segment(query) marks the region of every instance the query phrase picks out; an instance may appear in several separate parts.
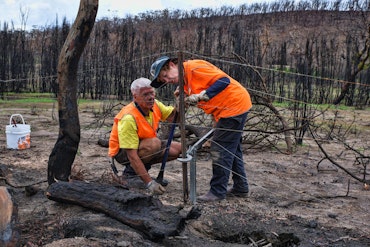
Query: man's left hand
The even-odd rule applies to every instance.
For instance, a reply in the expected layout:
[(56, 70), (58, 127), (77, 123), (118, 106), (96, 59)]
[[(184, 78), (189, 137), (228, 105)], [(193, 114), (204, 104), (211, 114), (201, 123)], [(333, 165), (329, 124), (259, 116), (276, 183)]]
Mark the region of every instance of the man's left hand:
[(160, 184), (153, 180), (147, 184), (147, 188), (152, 194), (161, 195), (166, 191), (164, 187)]
[(199, 102), (200, 101), (208, 101), (209, 99), (208, 95), (206, 94), (206, 90), (203, 90), (201, 93), (197, 94), (193, 94), (186, 98), (185, 101), (187, 103), (191, 104), (195, 104)]

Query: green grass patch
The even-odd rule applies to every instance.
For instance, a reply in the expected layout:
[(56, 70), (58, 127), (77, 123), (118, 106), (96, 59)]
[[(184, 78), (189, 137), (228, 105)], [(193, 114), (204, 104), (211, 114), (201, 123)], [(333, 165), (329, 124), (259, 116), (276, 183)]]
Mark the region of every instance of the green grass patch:
[(48, 98), (17, 98), (19, 99), (5, 100), (0, 100), (0, 103), (8, 104), (6, 103), (13, 104), (18, 104), (16, 103), (23, 104), (30, 104), (47, 103), (51, 103), (56, 102), (56, 99)]
[[(1, 108), (18, 108), (16, 107), (25, 108), (34, 108), (47, 109), (53, 107), (57, 107), (58, 101), (56, 97), (52, 94), (48, 93), (23, 93), (19, 94), (15, 93), (6, 93), (3, 99), (0, 99), (0, 104)], [(107, 103), (107, 101), (101, 100), (82, 99), (78, 99), (77, 102), (79, 109), (100, 109), (103, 105)]]

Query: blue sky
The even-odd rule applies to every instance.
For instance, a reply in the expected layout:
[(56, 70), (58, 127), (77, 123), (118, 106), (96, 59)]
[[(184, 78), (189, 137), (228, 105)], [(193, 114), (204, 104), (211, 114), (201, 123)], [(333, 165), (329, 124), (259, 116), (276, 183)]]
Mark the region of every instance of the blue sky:
[[(21, 27), (21, 20), (25, 20), (22, 25), (28, 29), (36, 27), (54, 26), (57, 18), (60, 24), (65, 16), (68, 22), (73, 23), (78, 11), (80, 0), (0, 0), (0, 10), (1, 8), (0, 20), (1, 30), (5, 21), (11, 26), (13, 23), (15, 28)], [(217, 8), (223, 6), (238, 6), (242, 4), (250, 4), (256, 2), (267, 2), (259, 0), (150, 0), (146, 1), (134, 0), (99, 0), (99, 6), (97, 20), (105, 17), (109, 18), (116, 17), (124, 17), (128, 14), (134, 15), (138, 13), (154, 10), (158, 10), (167, 9), (172, 10), (177, 9), (188, 10), (203, 7)]]

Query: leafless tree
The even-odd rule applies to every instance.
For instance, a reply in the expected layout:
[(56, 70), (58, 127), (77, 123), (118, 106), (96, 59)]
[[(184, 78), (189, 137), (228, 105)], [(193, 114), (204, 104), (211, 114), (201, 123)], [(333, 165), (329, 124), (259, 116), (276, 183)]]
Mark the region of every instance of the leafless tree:
[(58, 65), (58, 77), (59, 89), (58, 96), (59, 118), (59, 133), (58, 138), (49, 158), (48, 165), (48, 183), (51, 184), (57, 180), (68, 181), (71, 172), (71, 168), (75, 158), (78, 149), (80, 138), (80, 127), (77, 102), (77, 90), (78, 86), (77, 79), (78, 62), (91, 33), (95, 20), (98, 9), (98, 0), (81, 0), (77, 17), (68, 35), (60, 54)]

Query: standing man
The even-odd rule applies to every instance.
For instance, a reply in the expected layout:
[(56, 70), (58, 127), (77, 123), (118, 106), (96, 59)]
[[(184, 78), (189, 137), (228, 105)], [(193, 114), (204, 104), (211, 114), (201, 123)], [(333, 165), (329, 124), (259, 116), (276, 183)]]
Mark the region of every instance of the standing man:
[[(167, 121), (172, 122), (175, 115), (176, 109), (172, 106), (166, 106), (155, 98), (155, 89), (150, 85), (151, 81), (146, 78), (140, 78), (133, 81), (131, 85), (131, 92), (133, 96), (133, 101), (129, 104), (123, 107), (119, 113), (115, 117), (109, 141), (109, 156), (113, 158), (121, 164), (127, 166), (123, 174), (128, 175), (139, 176), (149, 190), (154, 194), (163, 194), (165, 191), (164, 187), (151, 178), (148, 172), (152, 164), (158, 163), (162, 162), (166, 147), (166, 141), (162, 141), (156, 136), (160, 121)], [(168, 156), (168, 160), (173, 160), (177, 158), (181, 152), (181, 143), (177, 142), (172, 142), (169, 148)]]
[[(195, 104), (207, 114), (212, 114), (216, 123), (216, 129), (214, 133), (211, 148), (212, 163), (213, 175), (210, 182), (210, 190), (204, 195), (198, 197), (198, 201), (216, 201), (225, 199), (226, 195), (244, 197), (248, 196), (249, 188), (244, 165), (241, 145), (242, 133), (246, 120), (248, 112), (252, 108), (252, 103), (248, 91), (237, 81), (211, 63), (203, 60), (188, 60), (183, 62), (184, 74), (184, 92), (188, 97), (185, 99), (188, 104)], [(150, 71), (153, 78), (151, 85), (157, 88), (162, 86), (167, 83), (172, 84), (178, 84), (179, 80), (178, 59), (162, 56), (155, 61), (152, 65)], [(232, 172), (233, 186), (229, 188), (227, 187), (231, 170)]]

